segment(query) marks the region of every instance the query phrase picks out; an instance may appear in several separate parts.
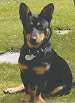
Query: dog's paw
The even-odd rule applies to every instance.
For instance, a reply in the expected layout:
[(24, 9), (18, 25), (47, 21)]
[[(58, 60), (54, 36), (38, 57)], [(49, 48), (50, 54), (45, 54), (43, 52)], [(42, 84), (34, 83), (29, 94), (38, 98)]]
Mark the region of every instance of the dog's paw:
[(46, 102), (41, 96), (40, 94), (39, 96), (35, 98), (35, 102), (38, 103), (46, 103)]
[(2, 91), (6, 94), (11, 94), (16, 93), (16, 90), (13, 88), (8, 88)]
[(20, 99), (20, 103), (34, 103), (34, 97), (30, 96), (32, 95), (27, 94), (25, 95)]

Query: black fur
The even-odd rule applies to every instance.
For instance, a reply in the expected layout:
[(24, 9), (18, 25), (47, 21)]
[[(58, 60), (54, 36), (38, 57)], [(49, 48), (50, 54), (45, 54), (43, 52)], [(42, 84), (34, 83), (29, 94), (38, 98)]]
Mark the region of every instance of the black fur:
[[(49, 41), (51, 37), (52, 32), (50, 27), (50, 23), (52, 18), (52, 16), (54, 9), (54, 5), (52, 3), (47, 5), (48, 6), (44, 7), (40, 14), (36, 15), (38, 16), (33, 16), (30, 10), (25, 3), (21, 3), (19, 12), (20, 14), (20, 18), (22, 22), (23, 26), (24, 38), (24, 44), (22, 48), (21, 49), (19, 60), (20, 65), (21, 64), (24, 64), (28, 66), (28, 70), (25, 70), (21, 71), (21, 77), (24, 85), (28, 88), (28, 87), (32, 89), (33, 90), (35, 90), (37, 86), (36, 95), (39, 95), (40, 93), (45, 96), (50, 96), (51, 91), (55, 88), (62, 85), (64, 88), (62, 92), (60, 93), (61, 95), (69, 93), (71, 89), (72, 85), (72, 75), (69, 67), (65, 60), (59, 56), (58, 55), (53, 49), (52, 50), (51, 43)], [(33, 36), (37, 35), (36, 31), (37, 32), (43, 32), (46, 36), (46, 37), (40, 45), (36, 48), (30, 48), (27, 43), (28, 40), (27, 37), (28, 34), (31, 34), (32, 37), (31, 38), (33, 38)], [(47, 64), (49, 66), (49, 70), (43, 74), (42, 75), (38, 74), (36, 74), (33, 70), (34, 67), (43, 66)], [(28, 60), (25, 58), (27, 55), (31, 55), (32, 54), (36, 57), (32, 58), (34, 59)], [(38, 21), (41, 24), (37, 25)], [(33, 44), (35, 45), (36, 43), (34, 42)]]

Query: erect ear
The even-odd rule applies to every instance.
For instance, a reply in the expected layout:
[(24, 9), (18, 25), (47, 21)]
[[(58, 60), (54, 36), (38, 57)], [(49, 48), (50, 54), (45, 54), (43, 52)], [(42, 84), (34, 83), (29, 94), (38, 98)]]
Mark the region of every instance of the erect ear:
[(28, 25), (30, 16), (32, 15), (30, 10), (26, 4), (22, 3), (21, 2), (19, 10), (20, 18), (22, 22), (24, 30), (25, 28), (26, 30), (28, 26), (26, 25)]
[(52, 15), (54, 10), (54, 6), (53, 3), (51, 3), (49, 4), (43, 8), (43, 9), (39, 15), (41, 17), (45, 19), (50, 23), (51, 19), (52, 19)]

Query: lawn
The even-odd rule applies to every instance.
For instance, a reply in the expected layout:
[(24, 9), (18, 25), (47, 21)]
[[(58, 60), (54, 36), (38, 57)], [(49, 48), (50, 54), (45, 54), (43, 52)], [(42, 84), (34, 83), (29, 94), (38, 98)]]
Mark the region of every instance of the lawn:
[(33, 13), (34, 14), (35, 14), (39, 13), (44, 6), (49, 3), (52, 2), (54, 3), (55, 9), (52, 22), (52, 28), (55, 29), (75, 29), (75, 8), (73, 2), (73, 0), (38, 0), (38, 3), (36, 0), (13, 0), (15, 1), (11, 0), (0, 0), (0, 51), (4, 51), (12, 48), (20, 48), (22, 46), (23, 42), (22, 26), (20, 21), (19, 18), (19, 6), (21, 2), (22, 1), (24, 1), (30, 8)]
[[(18, 14), (19, 9), (19, 5), (21, 1), (24, 1), (30, 8), (33, 13), (34, 14), (39, 13), (42, 8), (47, 4), (51, 2), (53, 2), (55, 6), (55, 9), (53, 17), (51, 24), (52, 28), (55, 29), (71, 29), (71, 32), (65, 35), (59, 35), (53, 32), (52, 40), (51, 38), (53, 48), (58, 52), (58, 54), (62, 56), (68, 63), (71, 68), (71, 69), (73, 76), (73, 81), (75, 81), (75, 7), (73, 3), (73, 0), (38, 0), (38, 3), (37, 0), (4, 0), (0, 0), (0, 52), (3, 52), (11, 49), (12, 48), (19, 48), (22, 46), (23, 42), (22, 26), (20, 21), (19, 18), (19, 12)], [(18, 65), (4, 64), (0, 64), (0, 103), (19, 103), (20, 98), (23, 94), (24, 93), (10, 95), (6, 95), (1, 91), (5, 88), (8, 87), (12, 87), (20, 84), (21, 83), (19, 70)], [(47, 101), (47, 103), (75, 103), (75, 89), (72, 89), (71, 93), (70, 94), (66, 96), (60, 97), (49, 98)]]

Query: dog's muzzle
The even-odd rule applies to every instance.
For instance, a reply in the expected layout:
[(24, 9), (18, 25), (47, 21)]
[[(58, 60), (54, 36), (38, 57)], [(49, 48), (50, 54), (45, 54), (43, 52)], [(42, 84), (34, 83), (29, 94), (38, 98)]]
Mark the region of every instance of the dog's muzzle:
[(37, 44), (36, 39), (31, 38), (33, 39), (31, 41), (32, 45), (37, 45), (38, 43)]
[(37, 46), (41, 45), (45, 38), (45, 34), (41, 31), (40, 31), (35, 28), (34, 27), (32, 33), (27, 35), (27, 43), (29, 46), (36, 47), (34, 46), (39, 47)]
[(37, 39), (37, 37), (40, 33), (35, 27), (32, 32), (32, 38), (31, 36), (32, 41), (31, 41), (33, 45), (37, 45), (38, 44)]

